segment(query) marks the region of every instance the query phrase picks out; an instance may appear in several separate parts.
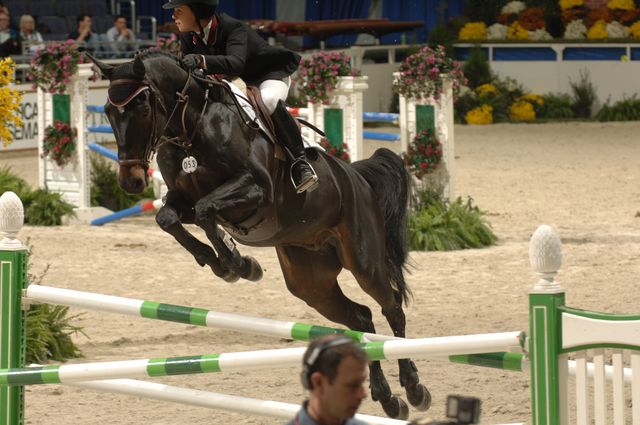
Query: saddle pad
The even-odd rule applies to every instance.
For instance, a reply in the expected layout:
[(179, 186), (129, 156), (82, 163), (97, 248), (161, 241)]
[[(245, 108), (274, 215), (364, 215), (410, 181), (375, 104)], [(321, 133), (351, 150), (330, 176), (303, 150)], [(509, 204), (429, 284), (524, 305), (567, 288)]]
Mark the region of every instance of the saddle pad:
[[(229, 86), (236, 97), (239, 103), (251, 119), (256, 119), (256, 112), (252, 106), (248, 101), (246, 96), (239, 87), (227, 80), (223, 80), (225, 84)], [(325, 149), (318, 143), (308, 139), (303, 136), (304, 146), (308, 148), (315, 148), (321, 150)], [(266, 134), (270, 133), (267, 129), (266, 125), (259, 118), (257, 121), (260, 127)]]

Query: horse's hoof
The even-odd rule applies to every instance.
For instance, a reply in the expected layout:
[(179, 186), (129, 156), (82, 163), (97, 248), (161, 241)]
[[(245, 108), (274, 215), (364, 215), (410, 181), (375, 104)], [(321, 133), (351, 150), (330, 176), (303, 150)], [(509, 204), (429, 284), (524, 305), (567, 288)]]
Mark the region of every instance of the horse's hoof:
[(384, 411), (387, 416), (394, 419), (402, 420), (406, 420), (409, 416), (409, 410), (408, 406), (405, 401), (400, 398), (395, 396), (391, 396), (391, 397), (387, 402), (381, 403)]
[(233, 283), (239, 280), (240, 277), (234, 272), (233, 271), (229, 271), (224, 277), (223, 275), (223, 280), (224, 280), (229, 283)]
[(240, 277), (250, 281), (256, 281), (260, 280), (263, 276), (263, 272), (261, 267), (257, 260), (256, 261), (253, 257), (245, 256), (243, 258), (243, 266), (237, 270)]
[(425, 411), (429, 409), (431, 405), (432, 398), (430, 393), (426, 387), (420, 383), (415, 386), (410, 388), (405, 388), (408, 400), (411, 405), (417, 409), (421, 411)]

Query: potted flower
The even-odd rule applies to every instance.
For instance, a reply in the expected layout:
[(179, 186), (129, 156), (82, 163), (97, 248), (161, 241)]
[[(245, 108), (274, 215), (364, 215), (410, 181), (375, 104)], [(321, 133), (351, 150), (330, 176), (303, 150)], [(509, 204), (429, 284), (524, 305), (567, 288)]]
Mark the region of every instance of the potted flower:
[(314, 54), (309, 58), (302, 59), (297, 73), (295, 79), (301, 99), (306, 102), (315, 104), (328, 103), (334, 90), (338, 84), (339, 77), (352, 77), (361, 75), (359, 71), (351, 67), (349, 56), (342, 52), (335, 52), (331, 53), (323, 52), (319, 52)]
[(65, 166), (70, 160), (75, 151), (76, 146), (77, 130), (70, 127), (67, 123), (59, 121), (55, 121), (53, 125), (46, 127), (43, 140), (43, 156), (47, 156), (61, 167)]
[(19, 91), (8, 87), (13, 81), (13, 69), (16, 65), (11, 58), (5, 58), (0, 60), (0, 141), (5, 148), (13, 141), (13, 135), (10, 129), (11, 126), (19, 127), (23, 125), (21, 118), (18, 114), (20, 110), (21, 95)]
[(404, 161), (410, 173), (420, 180), (437, 169), (442, 160), (443, 152), (443, 148), (441, 143), (434, 132), (430, 130), (423, 130), (417, 134), (408, 148), (408, 152), (404, 154)]
[(427, 46), (416, 53), (407, 57), (400, 67), (398, 75), (393, 84), (393, 88), (395, 92), (408, 98), (419, 99), (426, 99), (432, 97), (437, 100), (445, 93), (445, 81), (451, 81), (454, 98), (459, 93), (460, 87), (466, 83), (461, 67), (459, 62), (448, 57), (443, 46), (439, 46), (434, 49)]
[(325, 150), (328, 155), (335, 157), (347, 163), (351, 162), (350, 158), (348, 145), (345, 143), (334, 145), (330, 144), (329, 140), (324, 137), (320, 140), (320, 144)]
[(71, 83), (71, 79), (78, 70), (78, 65), (86, 62), (83, 54), (78, 51), (75, 41), (71, 40), (64, 42), (50, 42), (45, 48), (37, 50), (31, 61), (32, 66), (27, 74), (27, 78), (33, 82), (34, 88), (38, 87), (49, 93), (64, 94), (67, 90), (67, 86)]

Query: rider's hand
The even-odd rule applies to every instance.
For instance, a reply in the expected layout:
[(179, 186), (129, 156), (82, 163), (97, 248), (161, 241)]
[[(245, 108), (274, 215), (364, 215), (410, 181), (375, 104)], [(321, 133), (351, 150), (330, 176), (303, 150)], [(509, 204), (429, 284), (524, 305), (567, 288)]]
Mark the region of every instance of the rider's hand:
[(202, 56), (198, 54), (186, 54), (182, 60), (182, 61), (184, 65), (187, 69), (192, 70), (200, 69), (202, 62)]

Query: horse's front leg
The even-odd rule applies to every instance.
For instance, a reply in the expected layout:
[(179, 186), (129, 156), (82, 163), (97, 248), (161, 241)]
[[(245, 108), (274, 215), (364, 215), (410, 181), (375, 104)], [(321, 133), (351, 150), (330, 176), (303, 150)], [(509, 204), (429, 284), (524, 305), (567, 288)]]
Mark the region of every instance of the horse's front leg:
[(233, 270), (241, 277), (248, 280), (255, 281), (262, 279), (262, 268), (254, 258), (241, 255), (231, 237), (222, 230), (216, 223), (216, 216), (227, 211), (252, 210), (256, 208), (263, 202), (264, 194), (262, 188), (255, 184), (253, 177), (248, 173), (243, 173), (226, 182), (199, 200), (195, 207), (195, 223), (204, 230), (218, 254), (222, 265)]
[(181, 223), (193, 223), (194, 219), (194, 214), (192, 210), (182, 202), (179, 196), (175, 191), (170, 190), (167, 194), (165, 204), (158, 212), (156, 216), (156, 221), (160, 228), (170, 234), (188, 251), (192, 254), (200, 266), (208, 265), (212, 270), (216, 276), (220, 277), (228, 282), (233, 282), (238, 280), (239, 276), (231, 269), (222, 265), (213, 249), (196, 238), (188, 231), (184, 227)]

